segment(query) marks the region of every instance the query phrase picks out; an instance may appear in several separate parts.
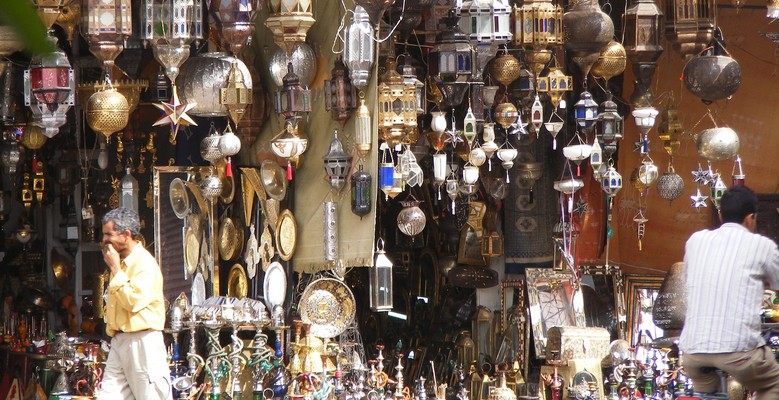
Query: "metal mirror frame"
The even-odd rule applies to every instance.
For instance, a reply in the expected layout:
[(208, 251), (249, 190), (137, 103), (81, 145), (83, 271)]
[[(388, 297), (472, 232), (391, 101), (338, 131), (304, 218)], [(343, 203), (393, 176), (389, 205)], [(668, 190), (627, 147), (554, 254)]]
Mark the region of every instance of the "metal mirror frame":
[(599, 277), (610, 276), (611, 290), (613, 294), (614, 308), (616, 315), (617, 322), (616, 327), (616, 337), (612, 337), (612, 340), (617, 339), (625, 339), (627, 336), (627, 309), (625, 299), (625, 291), (622, 272), (620, 266), (607, 264), (608, 265), (586, 265), (580, 266), (581, 270), (581, 276), (590, 275), (594, 277)]
[(648, 302), (647, 291), (653, 292), (652, 301), (655, 299), (665, 278), (665, 275), (625, 275), (625, 281), (627, 308), (627, 331), (626, 338), (632, 347), (637, 344), (640, 334), (636, 329), (637, 325), (641, 321), (642, 313), (649, 318), (649, 323), (654, 324), (651, 319), (652, 307), (642, 303)]
[[(526, 377), (529, 363), (529, 353), (530, 331), (528, 324), (528, 310), (526, 300), (526, 281), (522, 279), (508, 279), (501, 282), (501, 301), (500, 330), (495, 347), (497, 362), (502, 362), (508, 356), (518, 362), (523, 377)], [(507, 351), (515, 353), (506, 355)], [(510, 295), (511, 302), (507, 301)], [(503, 346), (512, 346), (507, 349)]]
[[(169, 201), (169, 185), (172, 180), (178, 177), (186, 181), (187, 177), (191, 175), (198, 179), (211, 171), (211, 167), (191, 166), (154, 166), (153, 182), (155, 258), (164, 274), (167, 282), (176, 279), (178, 270), (184, 275), (184, 262), (183, 257), (179, 269), (174, 265), (167, 265), (170, 261), (163, 259), (163, 253), (170, 249), (177, 249), (181, 252), (184, 247), (183, 238), (180, 232), (186, 222), (175, 215)], [(217, 236), (219, 219), (214, 217), (215, 208), (213, 203), (206, 202), (206, 215), (200, 215), (203, 224), (210, 224), (210, 230), (206, 229), (209, 243), (213, 256), (218, 250)], [(213, 272), (207, 277), (211, 284), (206, 291), (206, 296), (219, 295), (219, 264), (214, 260)], [(172, 288), (166, 283), (165, 298), (174, 298), (181, 292), (180, 288)], [(186, 280), (187, 287), (184, 292), (191, 296), (191, 287), (192, 277)], [(165, 232), (178, 232), (174, 235), (166, 235), (163, 240), (163, 224)], [(198, 194), (193, 193), (193, 197), (197, 198)], [(185, 185), (191, 189), (193, 185)], [(204, 225), (204, 229), (209, 226)]]
[[(578, 290), (576, 280), (570, 271), (558, 271), (548, 268), (527, 268), (525, 270), (528, 298), (528, 305), (530, 321), (532, 328), (534, 344), (537, 358), (545, 359), (546, 331), (553, 325), (549, 325), (551, 315), (543, 315), (540, 293), (551, 293), (555, 296), (561, 296), (560, 300), (565, 308), (560, 312), (565, 312), (569, 324), (564, 326), (572, 326), (585, 327), (585, 317), (583, 309), (577, 309), (574, 305), (574, 298)], [(552, 290), (538, 290), (545, 285)]]

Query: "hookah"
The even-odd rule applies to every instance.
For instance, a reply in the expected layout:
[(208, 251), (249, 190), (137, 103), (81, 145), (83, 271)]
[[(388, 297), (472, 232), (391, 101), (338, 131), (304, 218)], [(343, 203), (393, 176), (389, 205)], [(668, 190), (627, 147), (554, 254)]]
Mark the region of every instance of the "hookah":
[(198, 391), (194, 386), (198, 376), (202, 371), (205, 363), (202, 357), (197, 353), (196, 344), (197, 322), (193, 312), (190, 319), (182, 321), (182, 325), (189, 329), (190, 335), (189, 347), (187, 355), (188, 369), (185, 374), (174, 379), (172, 382), (173, 389), (179, 393), (177, 399), (184, 400), (188, 399)]
[[(172, 347), (169, 353), (171, 364), (171, 374), (172, 382), (176, 382), (179, 377), (187, 373), (181, 369), (183, 368), (180, 352), (179, 339), (179, 335), (183, 329), (183, 312), (180, 301), (187, 301), (182, 292), (182, 294), (171, 304), (169, 315), (170, 327), (164, 329), (164, 333), (171, 335), (172, 339)], [(174, 388), (174, 398), (178, 398), (179, 394), (177, 389)]]
[(272, 307), (272, 315), (271, 319), (273, 325), (271, 329), (274, 330), (276, 338), (275, 343), (275, 358), (274, 365), (271, 371), (273, 375), (270, 381), (274, 394), (274, 398), (278, 399), (282, 399), (286, 397), (287, 389), (287, 384), (289, 380), (289, 374), (283, 363), (284, 358), (285, 334), (291, 327), (285, 324), (284, 309), (282, 305), (277, 304)]
[(396, 383), (394, 397), (395, 400), (409, 400), (411, 396), (409, 387), (404, 386), (404, 377), (402, 372), (404, 368), (402, 365), (401, 361), (403, 357), (403, 353), (399, 353), (396, 355), (397, 359), (397, 365), (394, 367), (397, 371), (395, 375)]
[(547, 363), (553, 366), (553, 374), (542, 373), (541, 375), (544, 385), (550, 389), (551, 393), (551, 400), (563, 400), (563, 390), (562, 390), (564, 382), (563, 378), (558, 373), (558, 368), (562, 363), (559, 359), (559, 353), (553, 350), (552, 355), (553, 359), (548, 361)]
[(208, 354), (206, 361), (206, 374), (209, 379), (211, 385), (207, 392), (210, 400), (219, 400), (222, 394), (220, 382), (225, 376), (229, 383), (232, 366), (224, 349), (219, 342), (219, 334), (223, 324), (214, 317), (210, 320), (204, 321), (203, 325), (206, 331)]
[(241, 374), (248, 361), (242, 353), (244, 346), (243, 341), (237, 336), (239, 321), (232, 304), (224, 304), (222, 307), (222, 320), (226, 322), (230, 327), (231, 333), (231, 351), (227, 357), (231, 361), (232, 399), (239, 399), (243, 397), (240, 379)]
[(253, 400), (265, 400), (265, 391), (268, 390), (272, 397), (272, 390), (263, 388), (263, 382), (271, 368), (273, 361), (273, 351), (266, 347), (268, 339), (267, 335), (262, 332), (260, 323), (256, 327), (256, 332), (252, 344), (248, 347), (251, 352), (251, 357), (247, 365), (252, 368), (253, 388)]

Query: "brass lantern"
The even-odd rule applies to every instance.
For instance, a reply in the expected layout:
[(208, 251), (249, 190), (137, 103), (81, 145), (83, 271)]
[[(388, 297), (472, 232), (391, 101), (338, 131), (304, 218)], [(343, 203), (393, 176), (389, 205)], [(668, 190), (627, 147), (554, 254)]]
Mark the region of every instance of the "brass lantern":
[(50, 33), (48, 39), (55, 51), (45, 55), (33, 58), (29, 69), (24, 71), (24, 91), (25, 105), (31, 107), (35, 124), (45, 129), (45, 135), (50, 138), (56, 135), (59, 131), (59, 127), (67, 122), (67, 110), (74, 105), (75, 89), (74, 73), (65, 53), (57, 47), (57, 39)]
[(102, 62), (105, 73), (111, 75), (115, 59), (124, 49), (123, 43), (132, 33), (132, 6), (130, 0), (84, 0), (84, 5), (80, 30), (89, 44), (90, 52)]
[(290, 1), (274, 0), (269, 0), (269, 16), (264, 23), (270, 29), (273, 34), (275, 43), (288, 53), (291, 53), (297, 43), (304, 42), (308, 31), (315, 22), (313, 15), (313, 0), (294, 0)]
[(326, 110), (330, 111), (333, 119), (341, 124), (342, 129), (352, 112), (357, 106), (357, 94), (356, 87), (352, 85), (348, 76), (348, 72), (340, 57), (337, 57), (334, 63), (334, 66), (331, 72), (331, 78), (325, 81), (324, 88)]
[(330, 144), (328, 153), (323, 158), (325, 171), (328, 177), (328, 181), (331, 187), (334, 191), (339, 192), (344, 186), (351, 167), (351, 156), (343, 150), (343, 145), (339, 138), (337, 128), (333, 132), (333, 138)]
[(299, 77), (294, 73), (294, 69), (292, 63), (288, 63), (288, 71), (283, 80), (283, 87), (276, 92), (276, 112), (283, 115), (288, 119), (300, 113), (306, 113), (311, 111), (311, 107), (310, 90), (303, 87), (300, 83)]
[(550, 0), (529, 0), (522, 3), (521, 7), (514, 6), (513, 12), (514, 18), (514, 44), (525, 48), (525, 61), (530, 67), (537, 78), (552, 58), (551, 49), (563, 44), (563, 27), (562, 20), (563, 12), (561, 7)]
[(239, 61), (242, 65), (244, 63), (238, 59), (233, 57), (225, 86), (220, 89), (220, 104), (226, 108), (230, 118), (236, 126), (243, 117), (247, 110), (248, 106), (252, 104), (252, 85), (253, 83), (251, 79), (244, 79), (244, 72), (239, 69)]
[(50, 30), (60, 14), (63, 7), (72, 0), (32, 0), (32, 4), (36, 10), (40, 19), (47, 30)]
[(661, 30), (663, 26), (663, 13), (654, 0), (635, 0), (624, 13), (625, 29), (624, 45), (627, 56), (631, 62), (636, 81), (631, 99), (634, 106), (639, 107), (650, 106), (653, 100), (653, 95), (651, 91), (651, 82), (656, 66), (656, 62), (664, 50), (661, 44)]
[(547, 78), (549, 82), (547, 93), (554, 108), (556, 110), (559, 105), (561, 100), (566, 93), (573, 90), (572, 76), (565, 75), (565, 74), (559, 67), (551, 67), (546, 78)]
[(391, 58), (387, 63), (386, 71), (381, 77), (378, 89), (379, 106), (378, 111), (379, 128), (383, 139), (392, 147), (405, 141), (409, 133), (417, 128), (416, 97), (416, 86), (404, 84), (403, 78), (396, 70), (396, 62)]
[(716, 25), (716, 0), (702, 0), (693, 2), (689, 0), (667, 0), (665, 4), (665, 15), (666, 19), (665, 28), (666, 39), (672, 43), (673, 49), (683, 55), (692, 55), (700, 53), (713, 39)]
[(362, 6), (356, 5), (354, 10), (352, 23), (346, 28), (344, 35), (344, 61), (349, 70), (350, 75), (353, 85), (360, 89), (364, 89), (367, 86), (375, 55), (374, 29), (369, 20), (368, 14)]

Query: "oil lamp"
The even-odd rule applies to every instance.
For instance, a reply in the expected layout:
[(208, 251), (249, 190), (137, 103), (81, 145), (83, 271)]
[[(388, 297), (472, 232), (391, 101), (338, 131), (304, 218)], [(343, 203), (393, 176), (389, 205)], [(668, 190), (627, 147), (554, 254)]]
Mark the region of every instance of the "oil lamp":
[(356, 5), (354, 10), (352, 22), (346, 29), (344, 36), (344, 61), (349, 70), (351, 80), (353, 85), (360, 89), (364, 89), (367, 86), (375, 56), (374, 29), (370, 22), (368, 14), (362, 6)]
[(82, 19), (80, 27), (82, 34), (89, 44), (89, 50), (103, 65), (104, 72), (111, 77), (115, 59), (124, 49), (123, 43), (132, 33), (132, 6), (130, 0), (84, 0), (82, 12)]
[(332, 189), (336, 192), (340, 192), (346, 182), (346, 178), (351, 168), (351, 156), (346, 153), (343, 149), (343, 145), (339, 138), (337, 129), (333, 130), (333, 138), (330, 144), (328, 153), (323, 157), (324, 167), (326, 173), (328, 177), (328, 181)]
[(276, 113), (284, 115), (287, 119), (302, 113), (306, 113), (311, 111), (311, 107), (310, 90), (302, 86), (298, 77), (294, 72), (293, 63), (288, 63), (288, 72), (283, 81), (284, 83), (282, 88), (276, 92)]
[(24, 91), (25, 105), (30, 107), (36, 124), (45, 129), (44, 134), (50, 138), (57, 134), (60, 126), (64, 125), (67, 121), (67, 110), (74, 105), (75, 89), (74, 73), (65, 53), (57, 47), (57, 39), (50, 31), (48, 39), (55, 51), (44, 55), (34, 57), (31, 63), (30, 68), (24, 71)]
[(654, 99), (651, 90), (651, 82), (656, 66), (656, 62), (664, 50), (661, 43), (661, 32), (663, 25), (663, 13), (654, 0), (634, 0), (626, 10), (623, 17), (625, 22), (625, 33), (623, 45), (628, 58), (631, 62), (636, 82), (631, 100), (635, 107), (650, 107)]
[(376, 246), (374, 264), (370, 269), (370, 301), (369, 305), (371, 309), (376, 312), (382, 312), (391, 311), (393, 307), (393, 262), (388, 258), (384, 248), (384, 239), (378, 238)]
[(342, 128), (350, 116), (352, 111), (357, 107), (357, 94), (356, 87), (351, 84), (346, 67), (339, 56), (334, 62), (333, 68), (331, 71), (331, 78), (325, 81), (324, 87), (325, 103), (326, 110), (330, 111), (333, 120), (338, 121)]
[(315, 22), (313, 15), (313, 0), (294, 0), (290, 1), (274, 0), (270, 0), (268, 4), (269, 8), (269, 15), (264, 24), (270, 29), (273, 34), (275, 43), (289, 54), (293, 49), (296, 43), (305, 42), (306, 36), (308, 31)]

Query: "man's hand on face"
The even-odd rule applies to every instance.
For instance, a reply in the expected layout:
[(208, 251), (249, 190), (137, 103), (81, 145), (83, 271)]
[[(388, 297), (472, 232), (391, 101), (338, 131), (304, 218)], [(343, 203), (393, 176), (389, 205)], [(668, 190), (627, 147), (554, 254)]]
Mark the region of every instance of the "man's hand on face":
[(111, 271), (112, 275), (117, 273), (120, 269), (121, 262), (120, 257), (118, 253), (111, 243), (106, 243), (104, 251), (104, 260), (109, 267)]

